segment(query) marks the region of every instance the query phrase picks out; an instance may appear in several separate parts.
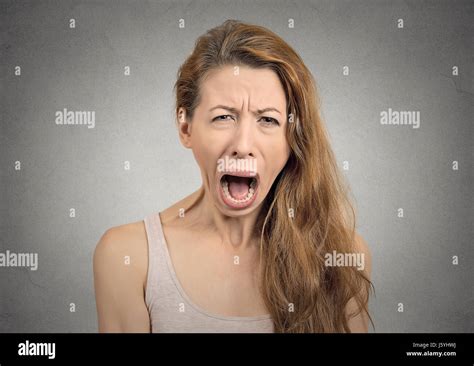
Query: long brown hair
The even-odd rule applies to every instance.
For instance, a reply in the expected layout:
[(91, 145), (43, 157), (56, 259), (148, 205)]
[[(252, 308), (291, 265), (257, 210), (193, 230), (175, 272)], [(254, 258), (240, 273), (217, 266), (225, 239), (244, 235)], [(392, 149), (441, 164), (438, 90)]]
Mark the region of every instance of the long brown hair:
[(350, 190), (339, 170), (320, 113), (320, 102), (313, 76), (297, 53), (279, 36), (263, 27), (228, 19), (221, 25), (212, 29), (197, 39), (194, 50), (179, 69), (175, 86), (176, 98), (176, 116), (180, 107), (184, 108), (188, 117), (192, 119), (194, 111), (200, 100), (199, 85), (210, 70), (225, 65), (244, 65), (256, 68), (268, 68), (276, 72), (283, 86), (288, 104), (287, 140), (291, 151), (288, 161), (276, 179), (264, 201), (255, 226), (255, 232), (260, 238), (260, 290), (273, 320), (275, 332), (350, 332), (346, 308), (350, 299), (354, 298), (361, 312), (365, 312), (373, 323), (368, 311), (369, 292), (373, 287), (367, 275), (353, 267), (331, 267), (325, 265), (325, 253), (350, 253), (355, 251), (355, 211), (349, 198)]

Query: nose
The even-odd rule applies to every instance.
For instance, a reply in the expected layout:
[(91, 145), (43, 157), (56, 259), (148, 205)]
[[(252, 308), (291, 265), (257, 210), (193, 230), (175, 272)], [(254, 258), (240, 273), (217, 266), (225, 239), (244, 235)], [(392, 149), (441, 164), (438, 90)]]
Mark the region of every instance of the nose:
[(255, 133), (254, 129), (255, 127), (250, 118), (245, 120), (241, 120), (237, 127), (235, 131), (234, 139), (232, 147), (232, 157), (237, 158), (244, 159), (250, 157), (255, 157), (254, 150), (254, 137)]

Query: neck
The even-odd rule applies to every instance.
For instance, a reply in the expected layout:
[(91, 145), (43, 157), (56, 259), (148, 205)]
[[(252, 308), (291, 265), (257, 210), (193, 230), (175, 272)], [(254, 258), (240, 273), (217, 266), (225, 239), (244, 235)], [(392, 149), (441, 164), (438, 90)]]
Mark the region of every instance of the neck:
[(258, 247), (258, 242), (259, 238), (255, 238), (254, 229), (259, 211), (259, 209), (253, 211), (247, 215), (232, 217), (224, 215), (213, 203), (208, 193), (201, 187), (203, 191), (202, 198), (196, 207), (196, 213), (203, 228), (216, 233), (221, 239), (222, 244), (233, 251), (240, 250), (254, 249)]

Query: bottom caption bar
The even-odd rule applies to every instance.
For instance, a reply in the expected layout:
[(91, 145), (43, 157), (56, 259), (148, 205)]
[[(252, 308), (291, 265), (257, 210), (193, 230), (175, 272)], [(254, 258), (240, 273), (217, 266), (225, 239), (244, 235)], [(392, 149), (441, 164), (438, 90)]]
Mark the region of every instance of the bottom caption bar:
[(416, 364), (474, 364), (473, 335), (462, 333), (433, 334), (419, 333), (397, 334), (230, 334), (98, 334), (71, 333), (57, 334), (52, 333), (36, 334), (5, 333), (0, 335), (0, 366), (6, 366), (21, 363), (34, 363), (38, 361), (52, 363), (60, 361), (115, 360), (157, 360), (161, 359), (242, 360), (248, 359), (277, 360), (390, 360)]

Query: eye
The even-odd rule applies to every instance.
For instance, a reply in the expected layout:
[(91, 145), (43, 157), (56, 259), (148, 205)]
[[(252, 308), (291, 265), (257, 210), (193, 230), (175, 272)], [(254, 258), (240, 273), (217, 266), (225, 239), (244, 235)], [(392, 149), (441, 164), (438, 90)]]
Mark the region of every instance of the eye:
[(268, 125), (280, 125), (280, 124), (276, 119), (269, 117), (263, 117), (260, 119), (264, 120), (263, 123), (263, 124)]
[(212, 121), (226, 121), (228, 120), (227, 117), (234, 118), (230, 115), (223, 115), (215, 117)]

